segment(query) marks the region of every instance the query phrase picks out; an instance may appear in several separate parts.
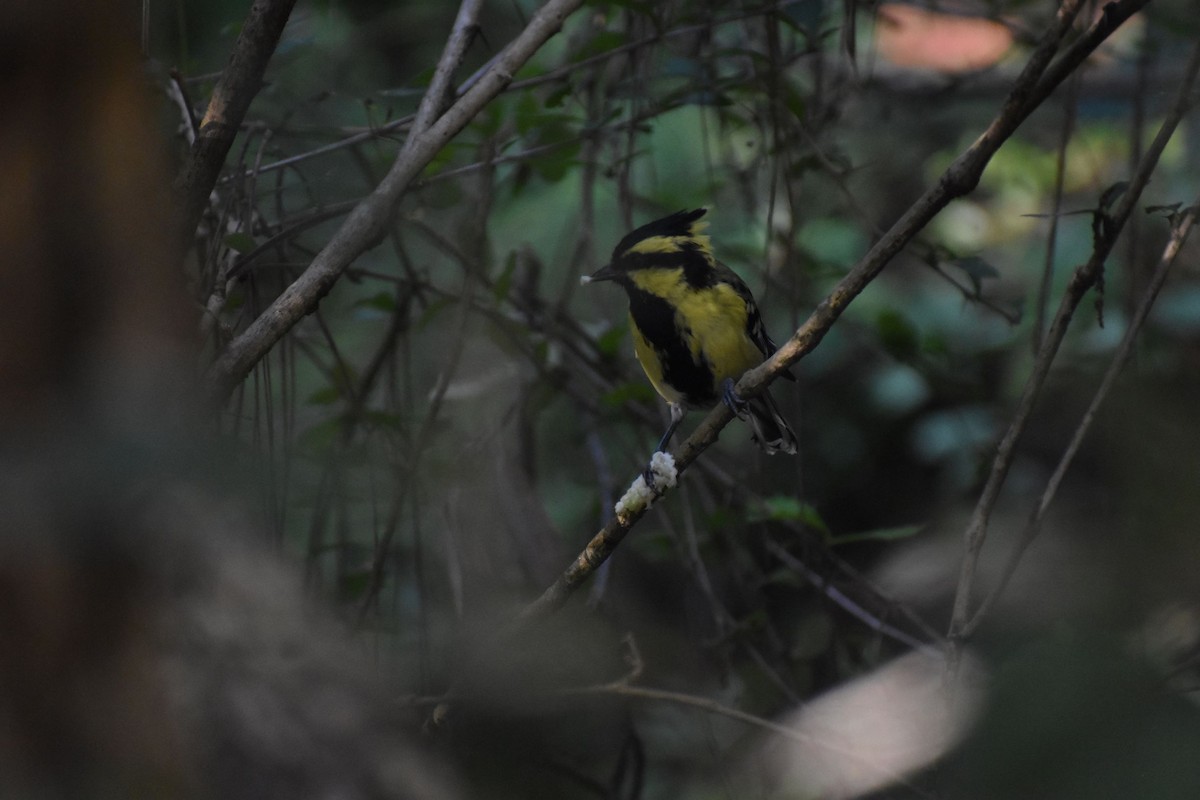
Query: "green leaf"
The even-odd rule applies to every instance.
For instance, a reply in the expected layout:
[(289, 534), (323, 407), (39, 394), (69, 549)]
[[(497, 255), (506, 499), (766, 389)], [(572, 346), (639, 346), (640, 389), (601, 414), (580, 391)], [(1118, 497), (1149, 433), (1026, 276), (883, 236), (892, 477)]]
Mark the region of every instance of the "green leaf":
[(328, 451), (339, 435), (342, 427), (342, 420), (340, 416), (334, 416), (319, 422), (303, 431), (299, 437), (298, 442), (302, 449), (311, 454), (324, 454)]
[(555, 149), (532, 160), (531, 165), (542, 179), (550, 183), (554, 183), (565, 177), (571, 169), (579, 165), (578, 155), (582, 144), (577, 141)]
[(435, 317), (445, 309), (454, 304), (456, 300), (449, 298), (440, 298), (430, 303), (418, 320), (415, 328), (419, 332), (423, 331), (427, 325), (431, 323)]
[(622, 343), (628, 330), (627, 326), (616, 326), (608, 330), (597, 339), (597, 346), (601, 353), (608, 357), (613, 357), (619, 354)]
[(765, 520), (799, 522), (828, 536), (829, 530), (819, 513), (813, 506), (793, 496), (785, 495), (777, 495), (763, 499), (761, 508), (752, 511), (750, 515), (751, 521), (767, 521)]
[(342, 599), (350, 601), (360, 598), (370, 585), (372, 578), (372, 570), (357, 570), (347, 572), (340, 577), (340, 591)]
[(631, 402), (641, 402), (652, 401), (656, 395), (653, 390), (648, 384), (638, 381), (622, 383), (601, 397), (601, 403), (606, 406), (614, 408), (621, 408)]
[(643, 0), (588, 0), (587, 4), (607, 8), (613, 6), (626, 9), (638, 14), (653, 18), (654, 3)]
[(257, 241), (251, 236), (243, 232), (235, 232), (224, 237), (223, 241), (225, 245), (236, 252), (243, 254), (249, 253), (257, 248)]
[(876, 320), (876, 329), (883, 347), (895, 358), (902, 361), (911, 360), (918, 352), (920, 339), (918, 331), (906, 316), (900, 312), (893, 309), (883, 309), (878, 314)]
[(432, 80), (435, 71), (434, 67), (427, 67), (415, 75), (410, 84), (413, 87), (428, 87)]
[(385, 429), (403, 433), (406, 428), (405, 421), (401, 414), (376, 410), (368, 410), (364, 412), (363, 417), (367, 424), (376, 429)]
[(388, 312), (396, 311), (395, 296), (391, 292), (381, 291), (369, 297), (361, 298), (354, 303), (355, 308), (368, 308)]
[(660, 66), (660, 74), (664, 76), (688, 78), (699, 80), (707, 77), (707, 68), (702, 62), (696, 59), (683, 57), (670, 57)]
[(804, 121), (807, 106), (806, 97), (802, 94), (790, 83), (783, 83), (783, 98), (785, 107), (795, 116), (797, 120)]
[(525, 92), (519, 98), (514, 107), (514, 120), (519, 133), (524, 136), (534, 129), (542, 115), (542, 107), (537, 97), (533, 93)]
[(569, 82), (564, 82), (559, 87), (555, 89), (548, 95), (544, 101), (545, 108), (557, 108), (562, 106), (565, 99), (570, 93), (572, 87)]
[(340, 399), (341, 395), (340, 391), (334, 386), (330, 385), (318, 389), (309, 395), (306, 402), (311, 405), (330, 405), (336, 402)]
[(541, 339), (533, 344), (532, 357), (535, 364), (543, 366), (547, 364), (550, 348), (549, 344), (545, 339)]
[(495, 280), (492, 293), (494, 298), (497, 302), (501, 302), (508, 296), (516, 266), (516, 251), (510, 251), (505, 260), (505, 264), (500, 273)]
[(950, 352), (949, 344), (944, 333), (939, 331), (931, 331), (922, 339), (921, 346), (923, 352), (928, 355), (939, 356), (944, 356)]
[(766, 585), (780, 585), (795, 588), (800, 588), (806, 585), (807, 581), (793, 569), (782, 567), (767, 574), (761, 582)]
[(581, 46), (575, 56), (574, 61), (581, 61), (587, 58), (607, 52), (626, 44), (627, 38), (625, 34), (615, 31), (602, 30)]
[(883, 528), (857, 533), (830, 537), (829, 544), (834, 546), (865, 541), (894, 541), (912, 537), (924, 529), (923, 525), (907, 525), (887, 528)]

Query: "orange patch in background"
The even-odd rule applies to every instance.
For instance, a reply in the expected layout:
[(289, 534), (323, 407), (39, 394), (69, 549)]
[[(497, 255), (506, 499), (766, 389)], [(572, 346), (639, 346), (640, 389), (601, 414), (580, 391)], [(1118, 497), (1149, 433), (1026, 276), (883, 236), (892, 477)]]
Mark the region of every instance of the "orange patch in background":
[(891, 63), (901, 67), (930, 69), (946, 73), (970, 72), (992, 66), (1000, 60), (1012, 45), (1013, 37), (1007, 26), (987, 19), (935, 12), (900, 3), (886, 3), (879, 7), (874, 41), (878, 52)]

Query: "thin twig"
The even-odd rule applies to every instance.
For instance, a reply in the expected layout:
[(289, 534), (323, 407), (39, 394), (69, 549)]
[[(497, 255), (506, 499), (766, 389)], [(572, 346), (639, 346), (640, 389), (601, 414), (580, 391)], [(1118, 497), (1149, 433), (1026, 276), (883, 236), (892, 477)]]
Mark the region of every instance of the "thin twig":
[(230, 56), (230, 61), (213, 91), (197, 137), (176, 182), (175, 188), (183, 209), (180, 230), (182, 240), (186, 242), (193, 236), (225, 160), (252, 101), (260, 89), (267, 64), (274, 52), (296, 0), (255, 0), (249, 12)]
[(893, 639), (915, 650), (932, 655), (939, 653), (936, 649), (873, 615), (852, 599), (832, 585), (828, 581), (774, 541), (767, 540), (766, 549), (789, 568), (801, 575), (841, 608), (879, 634)]
[[(833, 744), (824, 737), (810, 734), (724, 704), (710, 698), (667, 690), (630, 685), (623, 681), (596, 686), (564, 691), (560, 694), (591, 695), (606, 695), (669, 703), (697, 709), (707, 713), (729, 718), (797, 743), (855, 761), (872, 770), (884, 769), (869, 761), (862, 753)], [(887, 776), (895, 784), (903, 786), (919, 796), (930, 798), (934, 796), (892, 770), (887, 770)]]
[[(934, 186), (927, 190), (850, 271), (773, 357), (741, 377), (735, 389), (742, 398), (754, 395), (816, 347), (850, 303), (947, 204), (973, 190), (988, 163), (1003, 143), (1049, 94), (1064, 79), (1123, 21), (1147, 4), (1150, 0), (1117, 0), (1106, 7), (1106, 13), (1052, 66), (1051, 61), (1083, 0), (1064, 0), (1056, 17), (1022, 71), (998, 115), (980, 137), (950, 165)], [(645, 513), (644, 509), (620, 515), (598, 532), (556, 581), (520, 613), (524, 621), (553, 612), (603, 563)], [(710, 446), (734, 415), (720, 403), (672, 454), (678, 471), (682, 472)]]
[(1034, 354), (1038, 352), (1041, 347), (1052, 282), (1059, 224), (1064, 187), (1068, 146), (1074, 130), (1079, 87), (1081, 80), (1080, 73), (1075, 73), (1069, 83), (1063, 100), (1064, 117), (1061, 127), (1058, 147), (1050, 226), (1047, 241), (1045, 261), (1035, 309), (1035, 315), (1031, 340)]
[[(467, 330), (476, 289), (484, 270), (482, 258), (486, 245), (486, 232), (482, 227), (476, 231), (473, 257), (463, 257), (464, 275), (457, 318), (455, 322), (455, 335), (438, 381), (431, 394), (428, 408), (418, 432), (414, 438), (405, 482), (410, 483), (419, 472), (420, 461), (431, 438), (446, 394), (457, 374), (458, 367), (467, 342)], [(358, 611), (357, 624), (362, 626), (382, 587), (384, 570), (396, 528), (390, 527), (377, 545), (367, 588), (364, 592)], [(492, 199), (491, 181), (493, 172), (487, 171), (482, 177), (483, 189), (480, 193), (480, 219), (487, 219)], [(414, 563), (421, 569), (420, 554), (414, 556)], [(492, 153), (491, 143), (484, 145), (487, 153)]]
[[(772, 7), (744, 11), (725, 17), (687, 25), (646, 36), (636, 41), (620, 45), (583, 59), (569, 63), (536, 76), (513, 82), (503, 89), (503, 93), (519, 91), (562, 80), (578, 71), (671, 39), (754, 17), (768, 15), (806, 0), (785, 0)], [(359, 144), (387, 136), (407, 127), (415, 120), (415, 114), (409, 114), (299, 154), (290, 156), (263, 166), (262, 172), (273, 171)], [(499, 56), (491, 59), (460, 85), (455, 96), (460, 98), (480, 82), (481, 78), (494, 68)], [(237, 180), (237, 174), (223, 180)]]
[(1088, 262), (1075, 271), (1060, 304), (1057, 314), (1046, 336), (1009, 427), (997, 448), (988, 479), (973, 512), (964, 535), (965, 548), (948, 637), (953, 645), (967, 635), (967, 624), (970, 617), (970, 602), (979, 556), (987, 536), (989, 519), (1013, 460), (1017, 442), (1024, 431), (1075, 310), (1085, 294), (1101, 277), (1104, 264), (1119, 234), (1148, 182), (1161, 154), (1188, 106), (1191, 89), (1200, 68), (1200, 44), (1191, 56), (1180, 92), (1117, 207), (1100, 228), (1103, 232), (1096, 240), (1093, 252)]
[(386, 234), (395, 206), (417, 175), (512, 79), (513, 73), (561, 28), (567, 17), (581, 5), (583, 0), (549, 0), (531, 19), (529, 25), (512, 41), (483, 78), (425, 129), (410, 136), (389, 172), (373, 192), (358, 205), (308, 267), (241, 335), (232, 341), (214, 362), (205, 377), (205, 393), (214, 405), (223, 402), (238, 383), (271, 348), (330, 291), (346, 268)]
[(1039, 533), (1046, 514), (1064, 477), (1097, 415), (1099, 408), (1107, 397), (1121, 371), (1128, 362), (1135, 341), (1195, 221), (1200, 202), (1199, 196), (1177, 223), (1142, 299), (1113, 357), (1098, 389), (1053, 473), (1047, 482), (1040, 500), (1012, 550), (997, 583), (960, 633), (964, 638), (972, 635), (1007, 586), (1023, 554)]

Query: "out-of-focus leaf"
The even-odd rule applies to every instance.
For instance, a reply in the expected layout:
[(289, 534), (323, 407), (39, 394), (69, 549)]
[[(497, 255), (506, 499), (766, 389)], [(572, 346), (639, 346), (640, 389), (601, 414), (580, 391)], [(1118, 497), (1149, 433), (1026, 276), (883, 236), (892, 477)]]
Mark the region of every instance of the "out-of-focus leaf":
[(968, 256), (951, 260), (949, 264), (957, 268), (963, 272), (971, 283), (977, 297), (981, 293), (983, 280), (999, 277), (1000, 273), (992, 264), (977, 256)]
[(608, 330), (597, 339), (597, 346), (601, 353), (611, 357), (617, 355), (628, 331), (627, 326), (616, 326)]
[(534, 128), (542, 111), (542, 106), (538, 99), (533, 93), (523, 91), (513, 107), (514, 119), (519, 134), (526, 135)]
[(701, 79), (707, 76), (707, 67), (697, 59), (681, 57), (673, 57), (667, 59), (662, 68), (661, 74), (668, 77), (681, 77), (695, 79)]
[(653, 400), (656, 395), (653, 390), (648, 384), (638, 381), (622, 383), (601, 397), (601, 403), (606, 406), (616, 408), (623, 407), (631, 402), (640, 401), (644, 402)]
[(543, 104), (547, 108), (556, 108), (561, 107), (565, 99), (570, 93), (572, 87), (569, 82), (565, 81), (547, 96)]
[(355, 307), (362, 308), (368, 308), (388, 312), (395, 311), (396, 307), (395, 301), (395, 297), (391, 292), (381, 291), (369, 297), (362, 298), (355, 302)]
[(602, 53), (608, 52), (627, 43), (627, 37), (622, 33), (617, 31), (605, 30), (599, 32), (584, 44), (575, 54), (575, 61), (580, 61)]
[(858, 533), (830, 537), (829, 544), (834, 546), (867, 541), (894, 541), (909, 538), (922, 531), (924, 526), (918, 525), (906, 525), (872, 530)]
[(804, 120), (807, 105), (806, 96), (795, 88), (789, 81), (782, 84), (784, 105), (793, 115), (798, 120)]
[(298, 438), (298, 445), (312, 455), (320, 455), (327, 452), (338, 436), (342, 426), (342, 420), (338, 415), (316, 423), (302, 432)]
[(405, 431), (405, 422), (402, 415), (395, 413), (376, 410), (368, 410), (363, 413), (363, 418), (366, 423), (373, 428), (378, 429), (393, 430), (399, 432)]
[(253, 251), (257, 246), (256, 240), (251, 236), (243, 232), (235, 232), (225, 236), (223, 240), (225, 245), (236, 252), (244, 254)]
[(655, 4), (646, 0), (588, 0), (588, 5), (594, 5), (606, 9), (612, 7), (622, 8), (640, 15), (654, 18)]
[(796, 588), (801, 588), (807, 584), (807, 580), (799, 574), (792, 568), (782, 567), (767, 574), (761, 583), (768, 585), (778, 585)]
[(338, 401), (341, 397), (341, 392), (334, 386), (330, 385), (321, 388), (311, 393), (307, 399), (307, 403), (311, 405), (329, 405)]
[(940, 331), (931, 331), (922, 338), (921, 344), (921, 348), (924, 353), (928, 355), (944, 355), (950, 352), (949, 347), (945, 334)]
[(516, 251), (510, 251), (505, 260), (504, 266), (494, 282), (493, 291), (493, 297), (498, 302), (502, 301), (508, 296), (516, 266)]
[(893, 309), (882, 309), (876, 317), (876, 331), (884, 348), (895, 358), (902, 361), (909, 361), (918, 354), (920, 337), (918, 331), (908, 318), (900, 312)]
[(339, 585), (341, 597), (347, 601), (352, 601), (361, 597), (371, 583), (372, 575), (372, 570), (357, 570), (346, 572), (340, 576)]
[(452, 298), (439, 298), (428, 305), (425, 310), (418, 319), (415, 327), (418, 332), (423, 331), (426, 326), (432, 322), (434, 318), (446, 308), (455, 302)]
[(435, 70), (434, 67), (427, 67), (416, 74), (409, 84), (414, 87), (429, 87)]
[(866, 249), (867, 241), (860, 228), (844, 219), (836, 217), (820, 217), (804, 222), (797, 234), (797, 242), (804, 251), (811, 256), (811, 260), (822, 264), (848, 267), (853, 264)]
[(567, 175), (571, 169), (579, 165), (578, 155), (581, 146), (581, 142), (575, 141), (549, 151), (534, 158), (531, 163), (541, 178), (550, 183), (557, 182)]
[(829, 535), (829, 529), (817, 510), (811, 505), (793, 496), (785, 495), (776, 495), (764, 499), (760, 508), (751, 511), (749, 516), (752, 521), (784, 521), (799, 522), (820, 532), (825, 535)]

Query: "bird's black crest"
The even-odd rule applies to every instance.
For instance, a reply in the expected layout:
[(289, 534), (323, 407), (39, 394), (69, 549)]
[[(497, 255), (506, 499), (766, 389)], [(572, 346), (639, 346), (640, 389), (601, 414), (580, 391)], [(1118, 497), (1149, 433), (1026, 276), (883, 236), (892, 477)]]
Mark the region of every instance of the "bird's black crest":
[(682, 210), (671, 215), (648, 223), (636, 229), (624, 237), (613, 251), (612, 259), (614, 263), (618, 260), (620, 256), (639, 242), (655, 236), (662, 236), (673, 237), (691, 235), (691, 227), (694, 222), (706, 214), (707, 209), (701, 208), (690, 211)]

